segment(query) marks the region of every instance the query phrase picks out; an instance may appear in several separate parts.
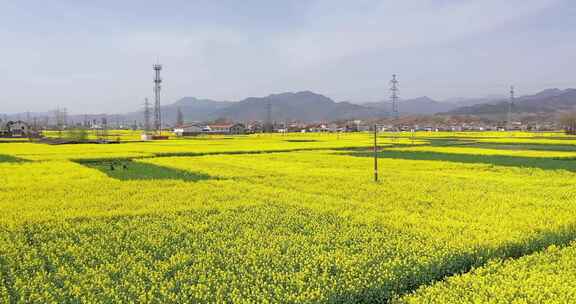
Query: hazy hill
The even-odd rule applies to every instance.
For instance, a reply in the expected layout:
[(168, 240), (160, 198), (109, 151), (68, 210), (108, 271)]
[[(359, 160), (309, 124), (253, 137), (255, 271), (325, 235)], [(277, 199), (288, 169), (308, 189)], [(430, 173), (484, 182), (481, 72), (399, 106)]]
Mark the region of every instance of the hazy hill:
[[(513, 109), (513, 113), (541, 114), (546, 113), (552, 113), (570, 111), (576, 110), (576, 89), (568, 89), (564, 90), (556, 89), (548, 89), (533, 95), (523, 96), (515, 99)], [(508, 111), (509, 99), (503, 99), (497, 102), (481, 104), (471, 106), (461, 107), (447, 112), (447, 114), (466, 115), (501, 115)]]
[[(436, 101), (428, 97), (425, 96), (413, 99), (400, 100), (399, 105), (399, 110), (401, 115), (407, 115), (405, 114), (416, 115), (425, 115), (436, 114), (436, 113), (449, 111), (456, 108), (458, 106), (454, 103), (440, 102)], [(362, 104), (365, 106), (383, 110), (391, 113), (391, 101), (382, 101), (384, 102), (368, 103)]]
[(303, 92), (275, 94), (264, 97), (253, 97), (245, 99), (215, 112), (215, 116), (226, 118), (239, 121), (246, 120), (266, 120), (268, 104), (270, 104), (271, 108), (272, 119), (277, 121), (288, 120), (313, 121), (327, 121), (341, 119), (366, 118), (373, 117), (384, 116), (386, 112), (380, 110), (367, 107), (346, 102), (336, 102), (325, 96), (308, 91)]
[[(162, 106), (163, 122), (170, 124), (175, 123), (178, 109), (182, 111), (186, 122), (214, 120), (218, 118), (225, 118), (235, 121), (266, 121), (268, 105), (271, 106), (272, 119), (276, 121), (293, 120), (312, 122), (341, 120), (346, 119), (362, 119), (387, 117), (391, 111), (391, 105), (389, 101), (360, 104), (355, 104), (347, 102), (337, 102), (323, 95), (308, 91), (301, 92), (274, 94), (264, 97), (251, 97), (237, 102), (219, 101), (189, 97), (185, 97), (171, 104)], [(508, 99), (491, 97), (483, 98), (461, 98), (440, 102), (427, 97), (400, 100), (400, 115), (426, 115), (437, 114), (478, 116), (489, 119), (500, 119), (506, 115), (508, 107)], [(571, 111), (576, 111), (576, 89), (548, 89), (533, 95), (519, 97), (515, 100), (514, 113), (523, 113), (543, 117), (553, 117), (557, 113)], [(81, 122), (88, 120), (99, 120), (106, 116), (110, 125), (130, 124), (143, 121), (143, 110), (120, 115), (116, 114), (110, 115), (97, 114), (81, 115), (68, 115), (68, 123)], [(23, 119), (36, 117), (40, 123), (47, 119), (54, 120), (53, 113), (46, 113), (23, 113), (8, 115), (0, 115), (0, 119), (8, 120)]]
[(216, 118), (215, 113), (220, 110), (230, 106), (234, 103), (230, 102), (224, 101), (218, 101), (207, 99), (198, 99), (194, 97), (184, 97), (176, 102), (162, 107), (162, 111), (165, 113), (164, 117), (169, 121), (176, 121), (176, 119), (178, 108), (180, 108), (184, 116), (187, 121), (202, 121)]
[(467, 106), (471, 106), (479, 104), (485, 104), (496, 103), (501, 101), (506, 98), (506, 96), (500, 95), (490, 95), (490, 96), (475, 98), (462, 97), (452, 98), (442, 101), (454, 105), (454, 109)]
[[(161, 107), (162, 117), (166, 123), (175, 123), (177, 118), (177, 112), (179, 107), (186, 121), (202, 121), (214, 119), (213, 113), (226, 107), (230, 106), (233, 102), (220, 101), (216, 101), (208, 99), (200, 99), (193, 97), (184, 97), (171, 104), (164, 105)], [(143, 109), (139, 111), (126, 114), (125, 116), (128, 121), (136, 120), (137, 121), (142, 122), (144, 118)], [(151, 109), (153, 112), (153, 106), (151, 103)]]

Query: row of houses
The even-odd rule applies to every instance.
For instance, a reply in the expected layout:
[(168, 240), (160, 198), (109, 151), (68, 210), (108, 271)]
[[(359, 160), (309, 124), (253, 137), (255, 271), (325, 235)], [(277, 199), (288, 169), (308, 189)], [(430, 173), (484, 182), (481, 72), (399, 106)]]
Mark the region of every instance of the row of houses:
[(231, 135), (244, 134), (249, 131), (244, 124), (238, 123), (234, 124), (214, 124), (210, 125), (192, 124), (184, 125), (176, 127), (173, 132), (178, 136), (194, 136), (202, 134), (213, 134), (226, 135), (233, 134)]
[(31, 136), (33, 132), (30, 127), (26, 122), (22, 121), (8, 121), (6, 122), (0, 122), (0, 137), (27, 137)]
[(267, 132), (281, 133), (308, 132), (347, 132), (366, 131), (370, 130), (370, 126), (357, 123), (347, 124), (325, 123), (310, 124), (302, 123), (292, 123), (272, 124), (267, 126), (261, 123), (255, 122), (246, 125), (241, 123), (219, 124), (188, 124), (176, 127), (172, 130), (176, 136), (194, 136), (204, 134), (215, 134), (226, 135), (245, 134)]
[[(287, 123), (270, 125), (266, 127), (260, 123), (249, 123), (245, 125), (241, 123), (219, 124), (189, 124), (174, 128), (174, 133), (178, 136), (194, 136), (202, 134), (213, 134), (228, 135), (258, 133), (265, 131), (279, 133), (328, 132), (364, 132), (374, 130), (374, 123), (366, 122), (357, 120), (337, 123), (316, 123), (312, 124), (302, 123)], [(518, 122), (514, 122), (509, 125), (490, 124), (481, 122), (465, 123), (449, 123), (419, 124), (420, 123), (391, 124), (382, 124), (376, 123), (378, 130), (382, 132), (391, 131), (442, 131), (451, 131), (455, 132), (466, 131), (485, 131), (520, 130), (524, 131), (553, 129), (553, 127), (545, 125), (532, 126)]]

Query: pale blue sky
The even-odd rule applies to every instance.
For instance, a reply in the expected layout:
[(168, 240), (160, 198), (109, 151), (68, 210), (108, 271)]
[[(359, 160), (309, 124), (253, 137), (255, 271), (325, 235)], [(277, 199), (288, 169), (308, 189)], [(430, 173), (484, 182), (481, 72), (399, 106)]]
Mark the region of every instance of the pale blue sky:
[(402, 96), (407, 98), (425, 95), (438, 99), (462, 96), (471, 97), (506, 93), (510, 84), (515, 84), (520, 92), (526, 94), (550, 87), (576, 87), (573, 73), (576, 68), (576, 3), (572, 0), (338, 0), (255, 0), (101, 1), (57, 0), (46, 1), (0, 0), (0, 87), (0, 112), (41, 111), (53, 109), (58, 105), (67, 107), (71, 113), (98, 112), (120, 112), (138, 109), (144, 98), (152, 95), (152, 65), (158, 56), (165, 67), (163, 101), (168, 103), (184, 96), (232, 100), (287, 91), (312, 90), (336, 99), (360, 102), (383, 100), (388, 97), (388, 82), (392, 73), (400, 74)]

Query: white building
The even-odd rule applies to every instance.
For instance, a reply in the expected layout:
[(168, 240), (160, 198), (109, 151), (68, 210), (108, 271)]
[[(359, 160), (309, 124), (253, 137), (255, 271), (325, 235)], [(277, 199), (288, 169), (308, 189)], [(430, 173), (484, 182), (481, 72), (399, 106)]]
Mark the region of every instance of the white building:
[(246, 127), (242, 124), (239, 123), (235, 124), (226, 124), (212, 125), (208, 125), (207, 128), (208, 129), (207, 133), (212, 134), (245, 134), (246, 132)]
[(176, 136), (193, 136), (198, 135), (204, 132), (206, 128), (200, 125), (196, 124), (188, 124), (190, 125), (185, 125), (175, 128), (173, 132), (174, 132)]

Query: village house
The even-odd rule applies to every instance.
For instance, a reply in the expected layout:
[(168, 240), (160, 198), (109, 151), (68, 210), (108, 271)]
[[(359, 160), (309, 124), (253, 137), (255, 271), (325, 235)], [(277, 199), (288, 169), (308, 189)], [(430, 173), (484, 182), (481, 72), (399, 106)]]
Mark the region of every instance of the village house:
[(228, 135), (239, 134), (245, 134), (246, 132), (246, 128), (243, 124), (237, 123), (235, 124), (222, 124), (208, 125), (206, 128), (206, 133), (211, 134), (224, 134)]
[(354, 120), (356, 121), (351, 121), (347, 123), (345, 128), (346, 132), (364, 132), (369, 131), (371, 130), (371, 126), (368, 124), (366, 124), (359, 120)]
[(23, 121), (8, 121), (8, 122), (0, 124), (0, 137), (27, 137), (32, 135), (32, 131), (27, 123)]
[(264, 127), (261, 123), (257, 122), (251, 122), (253, 123), (249, 123), (246, 127), (246, 132), (249, 133), (261, 133), (264, 131)]
[(199, 135), (208, 130), (204, 126), (197, 124), (186, 124), (188, 125), (183, 125), (175, 128), (173, 132), (177, 136), (194, 136)]

